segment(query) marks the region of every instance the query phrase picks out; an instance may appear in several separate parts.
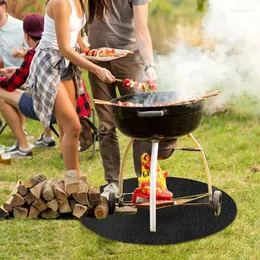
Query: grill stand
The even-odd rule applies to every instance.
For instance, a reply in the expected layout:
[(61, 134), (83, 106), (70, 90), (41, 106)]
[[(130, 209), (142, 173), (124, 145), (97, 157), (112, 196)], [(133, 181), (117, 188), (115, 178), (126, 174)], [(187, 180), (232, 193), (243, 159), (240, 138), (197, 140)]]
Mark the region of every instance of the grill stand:
[[(175, 198), (171, 201), (167, 201), (158, 203), (156, 201), (156, 172), (157, 160), (158, 154), (159, 140), (152, 140), (151, 162), (150, 177), (150, 199), (149, 203), (135, 204), (128, 203), (127, 205), (142, 208), (147, 208), (149, 205), (150, 215), (150, 232), (156, 232), (156, 208), (162, 208), (171, 206), (184, 205), (208, 205), (212, 206), (213, 195), (212, 192), (212, 183), (209, 166), (205, 155), (202, 148), (194, 137), (190, 132), (187, 137), (194, 143), (196, 148), (177, 148), (174, 150), (194, 151), (199, 152), (203, 162), (205, 168), (207, 180), (208, 188), (208, 193), (188, 196), (183, 197), (179, 198)], [(119, 204), (124, 204), (123, 199), (123, 173), (125, 169), (126, 158), (135, 138), (131, 138), (126, 147), (124, 152), (120, 169), (119, 180)], [(221, 210), (221, 196), (220, 191), (215, 192), (218, 198), (216, 202), (216, 208), (213, 208), (215, 215), (219, 215)], [(208, 203), (189, 203), (197, 199), (208, 197), (209, 201)]]

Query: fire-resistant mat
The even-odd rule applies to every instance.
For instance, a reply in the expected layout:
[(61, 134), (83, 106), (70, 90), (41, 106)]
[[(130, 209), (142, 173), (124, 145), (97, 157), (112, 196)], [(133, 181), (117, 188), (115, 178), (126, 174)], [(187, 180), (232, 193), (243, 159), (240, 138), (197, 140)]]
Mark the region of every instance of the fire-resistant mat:
[[(156, 232), (150, 232), (149, 215), (149, 209), (139, 209), (135, 215), (119, 214), (113, 214), (102, 220), (97, 219), (83, 215), (80, 219), (83, 225), (97, 234), (112, 240), (128, 243), (154, 245), (163, 245), (174, 244), (193, 240), (203, 238), (221, 231), (233, 222), (236, 216), (237, 209), (234, 200), (226, 193), (222, 190), (222, 210), (220, 216), (215, 216), (211, 207), (207, 206), (175, 206), (156, 210)], [(198, 194), (207, 193), (207, 184), (201, 182), (188, 179), (177, 178), (171, 177), (167, 177), (167, 188), (172, 192), (174, 197), (178, 197)], [(124, 193), (131, 192), (137, 187), (137, 178), (124, 180)], [(213, 190), (220, 190), (212, 186)]]

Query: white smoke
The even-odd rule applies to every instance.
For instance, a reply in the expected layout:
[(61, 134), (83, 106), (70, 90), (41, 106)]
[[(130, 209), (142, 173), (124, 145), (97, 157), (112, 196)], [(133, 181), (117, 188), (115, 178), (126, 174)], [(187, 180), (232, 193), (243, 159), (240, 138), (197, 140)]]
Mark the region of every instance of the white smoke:
[(246, 94), (252, 96), (260, 101), (260, 35), (259, 31), (260, 25), (260, 0), (209, 0), (209, 5), (203, 20), (202, 30), (205, 34), (205, 40), (214, 39), (218, 42), (215, 46), (214, 51), (190, 46), (182, 42), (166, 57), (161, 56), (158, 65), (158, 84), (161, 91), (176, 91), (180, 99), (187, 99), (194, 95), (201, 96), (205, 93), (217, 89), (221, 89), (222, 93), (215, 99), (215, 102), (226, 104), (225, 103), (230, 101), (232, 97)]

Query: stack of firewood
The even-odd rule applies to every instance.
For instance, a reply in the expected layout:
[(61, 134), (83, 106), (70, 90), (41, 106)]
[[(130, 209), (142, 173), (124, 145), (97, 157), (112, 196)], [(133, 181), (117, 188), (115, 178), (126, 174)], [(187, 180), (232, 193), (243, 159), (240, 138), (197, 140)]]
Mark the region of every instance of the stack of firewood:
[(107, 217), (108, 213), (108, 204), (107, 200), (101, 197), (99, 189), (95, 188), (89, 188), (85, 177), (77, 177), (74, 172), (68, 173), (64, 175), (64, 180), (57, 180), (51, 179), (47, 180), (45, 176), (40, 174), (22, 183), (19, 179), (12, 192), (12, 196), (0, 207), (0, 218), (28, 218), (33, 219), (37, 218), (54, 219), (70, 214), (75, 217), (80, 218), (84, 213), (100, 219)]

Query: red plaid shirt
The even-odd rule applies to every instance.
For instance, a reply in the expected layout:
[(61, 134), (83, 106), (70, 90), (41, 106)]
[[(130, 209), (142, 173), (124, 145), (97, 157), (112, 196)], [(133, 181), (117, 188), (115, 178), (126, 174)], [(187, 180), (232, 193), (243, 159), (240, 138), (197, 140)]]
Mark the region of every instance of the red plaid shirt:
[(14, 73), (10, 78), (4, 77), (0, 77), (0, 88), (2, 88), (10, 92), (11, 92), (20, 87), (24, 84), (29, 74), (30, 66), (35, 53), (35, 47), (27, 51), (26, 55), (24, 56), (24, 60), (22, 64)]

